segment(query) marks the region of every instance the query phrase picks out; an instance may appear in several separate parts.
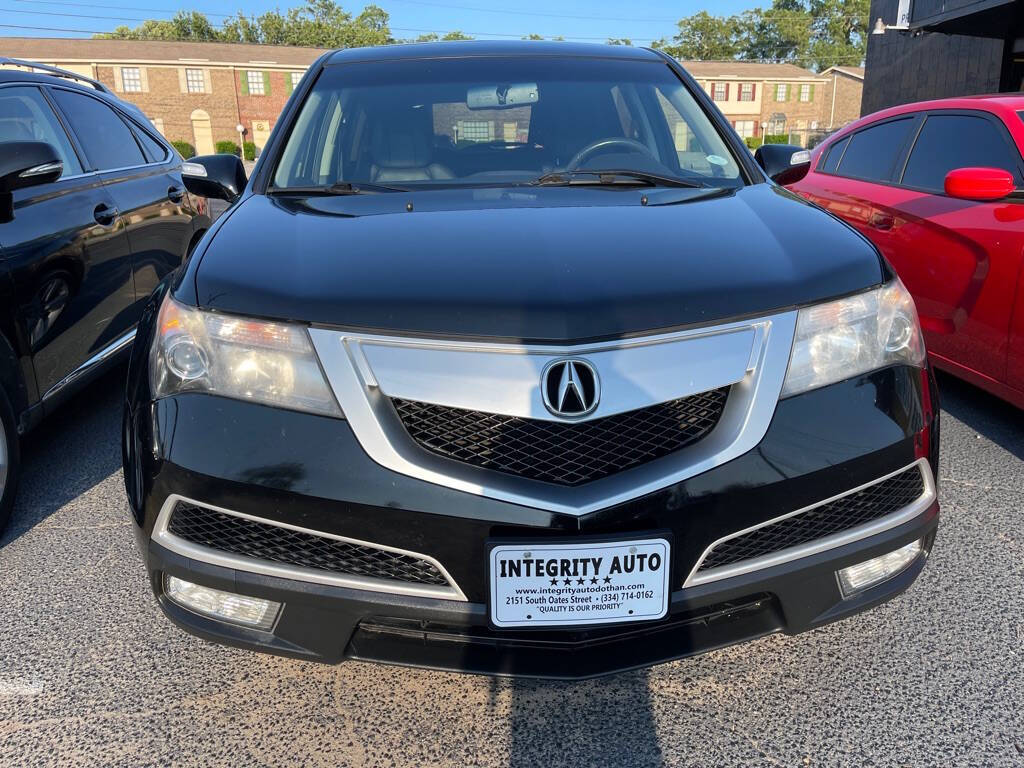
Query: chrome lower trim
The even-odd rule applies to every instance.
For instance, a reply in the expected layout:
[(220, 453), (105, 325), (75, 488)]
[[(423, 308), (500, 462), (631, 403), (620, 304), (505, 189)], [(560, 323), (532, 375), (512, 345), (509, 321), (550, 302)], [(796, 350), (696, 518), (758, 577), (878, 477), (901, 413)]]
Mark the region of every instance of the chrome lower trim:
[(101, 366), (129, 346), (134, 340), (136, 333), (136, 327), (132, 329), (92, 356), (48, 389), (41, 398), (44, 402), (60, 392), (67, 387)]
[[(440, 599), (467, 601), (466, 596), (440, 562), (429, 556), (411, 551), (306, 528), (243, 513), (192, 499), (173, 493), (164, 502), (153, 529), (152, 539), (162, 546), (185, 557), (214, 565), (281, 578), (368, 591)], [(334, 540), (414, 557), (435, 566), (449, 583), (449, 587), (409, 584), (382, 579), (337, 574), (310, 568), (284, 565), (264, 560), (236, 555), (189, 542), (171, 533), (168, 528), (174, 505), (180, 501), (209, 509), (225, 514), (285, 529)]]
[[(854, 542), (888, 530), (913, 519), (928, 509), (936, 498), (935, 483), (928, 460), (923, 458), (911, 464), (874, 480), (813, 504), (763, 522), (720, 538), (705, 549), (684, 582), (684, 588), (708, 583), (768, 568)], [(911, 504), (884, 517), (827, 537), (756, 558), (699, 572), (701, 565), (714, 548), (725, 542), (788, 518), (801, 514), (882, 482), (916, 466), (920, 469), (925, 489), (921, 496)]]
[[(650, 493), (723, 464), (754, 448), (765, 435), (776, 407), (788, 365), (797, 312), (791, 311), (761, 318), (672, 333), (569, 346), (451, 341), (348, 333), (326, 328), (311, 328), (310, 335), (330, 385), (358, 441), (373, 461), (393, 471), (468, 493), (555, 512), (579, 516)], [(389, 402), (394, 397), (501, 414), (562, 421), (543, 406), (540, 374), (550, 362), (567, 357), (583, 357), (596, 366), (602, 382), (602, 403), (587, 418), (594, 419), (730, 385), (727, 404), (716, 428), (698, 443), (651, 462), (581, 486), (562, 487), (491, 471), (432, 454), (413, 442)]]

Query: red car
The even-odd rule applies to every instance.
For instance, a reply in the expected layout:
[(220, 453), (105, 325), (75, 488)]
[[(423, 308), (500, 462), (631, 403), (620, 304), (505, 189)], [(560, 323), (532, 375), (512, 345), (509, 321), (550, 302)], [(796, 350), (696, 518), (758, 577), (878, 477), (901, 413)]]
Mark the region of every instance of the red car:
[(904, 105), (872, 114), (840, 130), (812, 152), (807, 174), (788, 187), (848, 222), (873, 241), (895, 269), (915, 299), (930, 356), (934, 364), (1024, 408), (1024, 158), (1024, 95), (998, 95), (937, 100)]

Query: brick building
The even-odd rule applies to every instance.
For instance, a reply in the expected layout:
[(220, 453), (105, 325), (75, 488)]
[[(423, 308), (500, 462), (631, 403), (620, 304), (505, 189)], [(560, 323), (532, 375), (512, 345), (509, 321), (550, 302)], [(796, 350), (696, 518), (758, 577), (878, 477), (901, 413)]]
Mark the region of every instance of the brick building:
[(245, 139), (262, 149), (286, 101), (306, 69), (325, 49), (221, 43), (84, 39), (0, 38), (0, 55), (55, 65), (99, 80), (124, 99), (137, 104), (166, 138), (190, 143), (198, 154), (213, 153), (215, 141), (226, 140), (238, 141), (237, 124), (245, 126)]
[[(859, 81), (836, 72), (837, 68), (818, 74), (789, 63), (767, 63), (728, 60), (724, 61), (686, 61), (680, 62), (709, 94), (742, 138), (787, 134), (794, 143), (806, 144), (809, 140), (839, 127), (850, 119), (839, 119), (849, 111), (845, 102), (855, 100), (859, 111)], [(838, 107), (834, 116), (832, 108), (834, 103)]]
[(831, 84), (826, 88), (824, 108), (828, 130), (835, 130), (860, 117), (864, 80), (864, 67), (837, 66), (825, 70), (821, 73), (823, 77), (828, 77)]

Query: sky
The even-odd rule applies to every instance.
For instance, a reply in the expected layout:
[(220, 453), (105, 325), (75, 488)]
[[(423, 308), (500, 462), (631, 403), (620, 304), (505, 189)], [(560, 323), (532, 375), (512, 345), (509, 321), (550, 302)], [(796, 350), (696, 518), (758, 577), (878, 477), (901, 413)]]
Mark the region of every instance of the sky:
[[(478, 38), (518, 38), (533, 33), (549, 37), (560, 35), (570, 40), (603, 41), (611, 37), (630, 38), (636, 45), (647, 45), (654, 39), (672, 36), (678, 19), (705, 9), (716, 14), (733, 14), (754, 6), (770, 4), (769, 0), (760, 3), (744, 0), (514, 0), (379, 0), (375, 3), (390, 13), (392, 34), (397, 38), (414, 38), (425, 32), (459, 30)], [(205, 12), (212, 22), (219, 23), (240, 9), (247, 15), (258, 15), (268, 10), (302, 4), (300, 0), (195, 0), (191, 3), (163, 0), (0, 0), (0, 36), (87, 37), (91, 31), (108, 31), (119, 25), (136, 26), (146, 18), (169, 18), (179, 9)], [(340, 0), (340, 5), (355, 16), (366, 3)]]

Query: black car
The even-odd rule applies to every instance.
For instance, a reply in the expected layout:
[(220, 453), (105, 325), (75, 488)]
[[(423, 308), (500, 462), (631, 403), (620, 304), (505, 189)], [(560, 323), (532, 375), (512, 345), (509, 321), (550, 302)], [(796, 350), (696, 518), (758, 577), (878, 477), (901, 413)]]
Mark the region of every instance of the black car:
[(124, 477), (153, 591), (167, 617), (190, 633), (232, 645), (328, 663), (350, 658), (496, 674), (578, 678), (657, 663), (770, 633), (803, 631), (879, 604), (907, 588), (922, 570), (937, 529), (938, 404), (912, 300), (874, 247), (854, 230), (774, 184), (807, 162), (796, 147), (766, 148), (757, 164), (701, 89), (673, 60), (654, 50), (565, 44), (478, 42), (345, 50), (322, 56), (297, 87), (248, 182), (234, 157), (196, 157), (182, 171), (190, 190), (232, 201), (183, 269), (162, 283), (148, 304), (132, 354), (124, 426)]
[[(19, 462), (19, 438), (80, 385), (127, 353), (146, 300), (162, 279), (176, 269), (210, 222), (185, 191), (180, 172), (181, 157), (155, 132), (138, 109), (117, 99), (100, 83), (66, 71), (0, 57), (0, 530), (8, 520), (16, 491)], [(11, 64), (35, 67), (38, 71), (3, 68)]]

